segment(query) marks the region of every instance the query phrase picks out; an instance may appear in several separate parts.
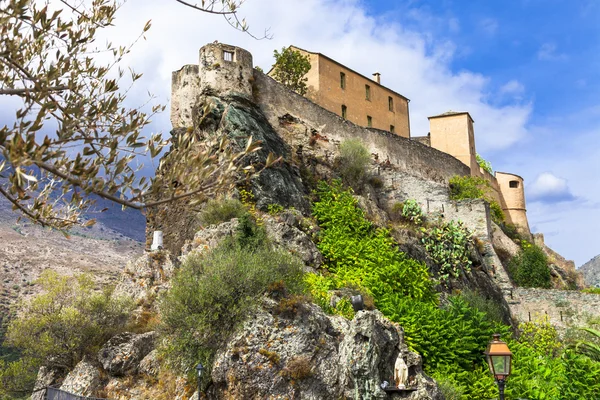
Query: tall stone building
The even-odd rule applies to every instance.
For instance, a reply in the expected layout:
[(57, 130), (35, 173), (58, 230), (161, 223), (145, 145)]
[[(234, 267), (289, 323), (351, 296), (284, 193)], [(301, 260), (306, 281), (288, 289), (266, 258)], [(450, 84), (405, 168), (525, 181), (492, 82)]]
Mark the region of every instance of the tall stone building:
[[(308, 51), (294, 46), (289, 47), (309, 57), (311, 68), (306, 76), (308, 89), (306, 97), (322, 107), (360, 126), (385, 130), (406, 138), (410, 138), (409, 113), (409, 99), (381, 84), (381, 77), (380, 73), (375, 73), (371, 79), (345, 66), (323, 54)], [(272, 75), (272, 69), (268, 75)]]

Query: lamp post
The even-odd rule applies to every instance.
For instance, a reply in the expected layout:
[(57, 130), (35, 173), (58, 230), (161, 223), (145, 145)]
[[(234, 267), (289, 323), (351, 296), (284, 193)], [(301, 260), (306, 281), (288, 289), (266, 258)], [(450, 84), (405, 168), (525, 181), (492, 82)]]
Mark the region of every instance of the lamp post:
[(499, 391), (499, 399), (504, 400), (504, 391), (505, 381), (511, 372), (511, 368), (512, 354), (507, 345), (506, 342), (500, 340), (500, 334), (493, 334), (493, 340), (488, 345), (486, 352), (487, 360), (490, 370), (497, 383)]
[(195, 368), (197, 372), (198, 380), (198, 399), (200, 399), (201, 385), (201, 379), (204, 367), (203, 367), (202, 363), (198, 363), (196, 367)]

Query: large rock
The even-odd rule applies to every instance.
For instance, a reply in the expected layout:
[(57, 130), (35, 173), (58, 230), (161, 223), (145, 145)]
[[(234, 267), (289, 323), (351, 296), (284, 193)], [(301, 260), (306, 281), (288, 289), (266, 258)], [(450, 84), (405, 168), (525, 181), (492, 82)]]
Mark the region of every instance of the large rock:
[(138, 371), (139, 365), (143, 358), (154, 349), (154, 343), (157, 336), (156, 332), (150, 332), (142, 334), (137, 334), (126, 332), (117, 335), (108, 341), (98, 353), (98, 360), (109, 374), (115, 376), (121, 376), (129, 374), (134, 374)]
[(33, 392), (30, 400), (45, 400), (45, 387), (49, 386), (55, 383), (61, 375), (62, 371), (54, 368), (50, 368), (42, 365), (38, 371), (37, 379), (34, 385)]
[(101, 377), (98, 369), (89, 359), (84, 359), (78, 363), (72, 371), (65, 378), (60, 389), (68, 392), (82, 396), (92, 396), (96, 390), (101, 386)]
[(291, 315), (280, 314), (278, 303), (271, 299), (265, 299), (262, 306), (254, 317), (248, 320), (227, 344), (226, 348), (217, 354), (212, 371), (213, 385), (210, 390), (209, 398), (222, 399), (231, 398), (276, 399), (314, 399), (343, 398), (362, 399), (389, 398), (380, 387), (382, 382), (391, 380), (395, 359), (401, 354), (409, 368), (410, 380), (416, 383), (418, 390), (406, 394), (405, 399), (443, 399), (434, 381), (423, 374), (419, 355), (409, 352), (404, 342), (401, 328), (385, 319), (379, 311), (360, 311), (351, 322), (338, 316), (328, 316), (318, 307), (312, 304), (302, 304), (296, 313)]

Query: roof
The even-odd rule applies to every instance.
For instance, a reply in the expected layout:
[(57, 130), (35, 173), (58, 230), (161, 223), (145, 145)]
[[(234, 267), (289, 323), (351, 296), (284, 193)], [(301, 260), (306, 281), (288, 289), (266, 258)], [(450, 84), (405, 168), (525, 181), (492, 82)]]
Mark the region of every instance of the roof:
[[(408, 101), (411, 101), (406, 96), (402, 95), (395, 91), (385, 86), (384, 86), (370, 78), (350, 68), (331, 58), (321, 53), (316, 52), (312, 52), (298, 47), (293, 45), (290, 46), (290, 47), (310, 54), (317, 55), (326, 59), (354, 73), (366, 79), (371, 82), (375, 85), (387, 90), (396, 95)], [(379, 72), (376, 73), (379, 74)]]
[(473, 119), (468, 112), (459, 112), (450, 110), (446, 112), (438, 115), (428, 117), (428, 119), (445, 117), (447, 116), (466, 115), (464, 114), (468, 115), (472, 122), (474, 123), (474, 121)]

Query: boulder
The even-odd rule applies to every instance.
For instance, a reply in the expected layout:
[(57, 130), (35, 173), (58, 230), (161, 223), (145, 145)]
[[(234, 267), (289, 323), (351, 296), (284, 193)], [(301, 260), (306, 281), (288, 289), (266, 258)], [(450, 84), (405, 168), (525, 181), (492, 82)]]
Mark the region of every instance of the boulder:
[(44, 388), (50, 385), (54, 384), (61, 375), (62, 371), (54, 368), (50, 368), (42, 365), (38, 371), (37, 379), (34, 385), (33, 392), (30, 400), (45, 400), (45, 396), (46, 392)]
[(117, 335), (110, 339), (102, 348), (98, 354), (98, 360), (110, 375), (115, 376), (132, 375), (138, 371), (140, 362), (154, 349), (154, 343), (157, 336), (156, 332), (149, 332), (142, 334), (137, 334), (126, 332)]
[(82, 396), (92, 396), (96, 390), (101, 386), (101, 380), (99, 370), (90, 360), (84, 359), (78, 363), (72, 371), (65, 378), (60, 389), (68, 392)]
[(144, 357), (141, 361), (139, 365), (139, 373), (148, 375), (153, 377), (157, 377), (159, 373), (160, 369), (160, 363), (158, 359), (158, 350), (154, 349)]
[(208, 397), (216, 399), (230, 398), (281, 399), (285, 398), (306, 399), (343, 398), (364, 399), (389, 398), (379, 386), (392, 377), (395, 360), (401, 353), (409, 369), (409, 380), (415, 383), (417, 390), (405, 394), (407, 399), (443, 399), (435, 382), (424, 374), (421, 367), (421, 359), (417, 354), (410, 352), (404, 342), (401, 328), (383, 317), (379, 311), (359, 311), (351, 322), (339, 316), (326, 315), (318, 306), (309, 303), (301, 305), (295, 315), (279, 314), (277, 301), (265, 298), (261, 307), (228, 342), (226, 348), (217, 353), (211, 374), (214, 385), (210, 387)]

